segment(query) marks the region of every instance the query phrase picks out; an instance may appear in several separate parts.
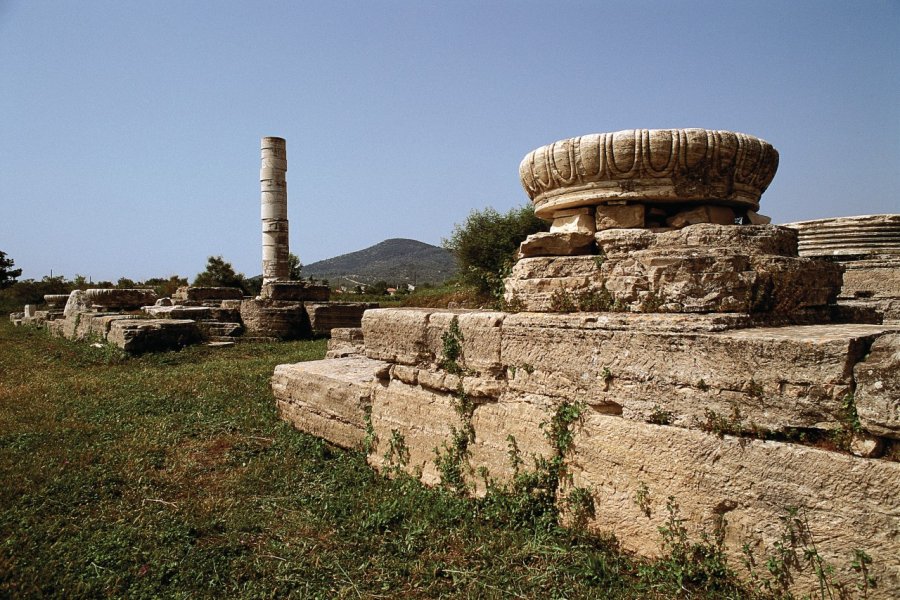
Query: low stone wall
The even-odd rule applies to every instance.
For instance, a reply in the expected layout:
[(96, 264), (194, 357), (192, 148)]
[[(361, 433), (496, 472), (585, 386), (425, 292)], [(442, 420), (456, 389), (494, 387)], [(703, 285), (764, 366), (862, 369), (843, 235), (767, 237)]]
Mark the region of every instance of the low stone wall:
[[(595, 505), (592, 530), (615, 533), (625, 548), (651, 557), (658, 553), (670, 495), (695, 537), (724, 521), (725, 546), (733, 566), (740, 569), (743, 543), (762, 560), (780, 539), (788, 510), (805, 518), (819, 554), (832, 565), (847, 566), (858, 548), (870, 554), (878, 587), (870, 598), (900, 595), (900, 541), (898, 537), (900, 463), (896, 462), (900, 431), (900, 327), (877, 325), (800, 325), (758, 328), (744, 315), (539, 314), (415, 309), (368, 310), (363, 320), (365, 354), (276, 367), (272, 386), (281, 415), (296, 426), (345, 447), (369, 447), (369, 461), (379, 470), (401, 467), (427, 484), (438, 484), (459, 431), (472, 431), (458, 466), (472, 493), (484, 493), (486, 480), (509, 482), (517, 468), (510, 461), (511, 439), (528, 469), (534, 457), (552, 455), (547, 425), (562, 407), (578, 407), (579, 417), (572, 425), (574, 443), (563, 458), (571, 478), (564, 481), (561, 499), (577, 487), (588, 489)], [(814, 591), (818, 581), (810, 570), (795, 572), (791, 590), (800, 594)], [(401, 465), (390, 450), (402, 442), (405, 455)]]

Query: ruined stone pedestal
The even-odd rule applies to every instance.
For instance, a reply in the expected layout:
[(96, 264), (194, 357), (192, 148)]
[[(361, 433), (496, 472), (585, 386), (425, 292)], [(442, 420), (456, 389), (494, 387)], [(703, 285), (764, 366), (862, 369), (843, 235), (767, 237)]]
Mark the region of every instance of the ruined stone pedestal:
[(505, 299), (508, 305), (522, 310), (560, 312), (609, 310), (637, 312), (737, 312), (754, 313), (765, 312), (790, 313), (834, 303), (840, 284), (841, 268), (830, 262), (797, 256), (795, 231), (768, 225), (746, 226), (699, 224), (659, 233), (646, 229), (609, 229), (596, 233), (597, 254), (524, 258), (516, 263), (506, 283)]
[[(692, 541), (722, 525), (729, 564), (740, 572), (744, 546), (764, 563), (784, 541), (784, 520), (791, 510), (808, 524), (817, 556), (835, 568), (835, 578), (852, 590), (856, 576), (848, 567), (859, 549), (871, 556), (870, 574), (878, 581), (868, 597), (900, 597), (900, 493), (900, 325), (853, 321), (860, 315), (833, 304), (840, 288), (841, 264), (798, 255), (796, 232), (769, 224), (755, 211), (778, 163), (772, 145), (744, 134), (693, 129), (626, 131), (564, 140), (536, 150), (524, 159), (519, 174), (539, 216), (552, 222), (551, 231), (526, 240), (506, 285), (508, 312), (413, 309), (368, 310), (360, 331), (343, 332), (324, 361), (277, 366), (271, 384), (281, 416), (293, 425), (345, 447), (368, 448), (369, 464), (390, 474), (401, 468), (429, 485), (458, 483), (443, 480), (453, 468), (473, 495), (512, 480), (516, 473), (559, 451), (567, 474), (557, 495), (562, 508), (576, 487), (593, 499), (589, 528), (616, 537), (624, 548), (646, 556), (658, 556), (670, 498), (677, 502)], [(549, 426), (564, 410), (579, 415), (569, 426), (575, 442), (563, 452), (551, 443)], [(819, 579), (811, 568), (792, 569), (789, 590), (797, 596), (818, 593)], [(404, 446), (404, 461), (396, 461), (396, 446)], [(843, 315), (844, 323), (829, 323), (833, 314)]]
[(843, 269), (843, 279), (838, 302), (846, 306), (857, 306), (873, 308), (887, 320), (900, 321), (900, 214), (888, 214), (833, 218), (793, 223), (785, 225), (798, 231), (800, 256), (827, 259), (836, 263)]

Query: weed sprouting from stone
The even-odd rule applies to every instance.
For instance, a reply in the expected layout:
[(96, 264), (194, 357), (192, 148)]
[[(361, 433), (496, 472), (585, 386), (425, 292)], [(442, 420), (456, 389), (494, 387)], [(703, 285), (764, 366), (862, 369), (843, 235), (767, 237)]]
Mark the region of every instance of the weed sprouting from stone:
[(440, 363), (440, 367), (453, 374), (463, 374), (463, 369), (458, 361), (462, 358), (462, 344), (464, 340), (463, 334), (459, 327), (458, 317), (454, 316), (451, 320), (448, 330), (442, 334), (442, 357)]
[(400, 431), (396, 429), (392, 429), (390, 438), (388, 441), (388, 448), (383, 458), (387, 465), (396, 472), (401, 470), (408, 465), (410, 457), (409, 450), (404, 437)]
[(636, 504), (641, 511), (647, 518), (651, 518), (651, 512), (650, 495), (649, 490), (645, 482), (641, 481), (639, 486), (636, 492), (635, 501)]

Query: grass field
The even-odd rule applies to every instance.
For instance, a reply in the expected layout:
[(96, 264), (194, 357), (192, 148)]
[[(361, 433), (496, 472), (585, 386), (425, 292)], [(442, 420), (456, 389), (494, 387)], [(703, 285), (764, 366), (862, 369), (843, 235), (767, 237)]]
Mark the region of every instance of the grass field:
[(214, 351), (200, 345), (180, 352), (126, 358), (113, 349), (49, 338), (42, 330), (14, 329), (4, 319), (0, 333), (0, 597), (258, 598), (459, 597), (488, 598), (749, 597), (727, 572), (700, 552), (651, 563), (641, 562), (618, 552), (614, 542), (557, 527), (554, 513), (522, 510), (529, 499), (499, 492), (479, 501), (462, 499), (447, 490), (425, 488), (408, 478), (386, 479), (370, 470), (361, 453), (347, 452), (292, 429), (277, 418), (268, 382), (275, 364), (321, 358), (324, 341), (238, 346)]

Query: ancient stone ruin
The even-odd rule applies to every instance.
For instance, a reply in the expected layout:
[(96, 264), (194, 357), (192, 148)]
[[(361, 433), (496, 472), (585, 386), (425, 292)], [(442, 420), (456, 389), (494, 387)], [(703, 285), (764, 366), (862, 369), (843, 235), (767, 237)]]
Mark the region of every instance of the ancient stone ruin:
[(798, 246), (800, 256), (827, 259), (841, 266), (843, 270), (843, 279), (838, 301), (840, 305), (872, 309), (888, 321), (900, 321), (900, 214), (887, 215), (871, 215), (825, 219), (792, 223), (785, 225), (798, 231), (799, 241)]
[(365, 448), (371, 466), (390, 473), (399, 468), (430, 485), (442, 483), (475, 494), (512, 480), (520, 470), (541, 468), (535, 457), (560, 459), (558, 499), (563, 508), (575, 497), (593, 501), (586, 523), (594, 531), (615, 534), (623, 548), (647, 556), (656, 556), (673, 500), (695, 539), (718, 530), (733, 567), (741, 569), (744, 544), (761, 565), (785, 539), (785, 523), (800, 517), (806, 528), (788, 551), (799, 557), (786, 584), (800, 594), (818, 589), (817, 575), (804, 559), (810, 546), (852, 590), (850, 563), (857, 549), (868, 553), (878, 586), (869, 597), (900, 596), (900, 327), (870, 308), (839, 304), (842, 263), (797, 254), (798, 229), (774, 226), (758, 213), (760, 197), (776, 173), (778, 154), (770, 144), (749, 135), (699, 129), (621, 131), (560, 141), (529, 153), (520, 167), (521, 180), (540, 217), (552, 221), (552, 231), (526, 239), (506, 285), (506, 310), (379, 309), (366, 311), (360, 329), (335, 330), (326, 360), (277, 366), (271, 385), (281, 416), (298, 428), (348, 448)]
[(258, 298), (245, 298), (241, 289), (222, 287), (181, 287), (169, 298), (158, 298), (151, 289), (101, 289), (77, 290), (68, 295), (45, 296), (46, 310), (39, 311), (29, 304), (23, 313), (14, 313), (9, 317), (17, 325), (46, 326), (53, 335), (79, 340), (96, 340), (113, 344), (131, 353), (173, 349), (200, 342), (216, 345), (230, 345), (237, 341), (265, 341), (286, 340), (330, 335), (333, 328), (359, 327), (364, 310), (378, 306), (372, 303), (329, 302), (329, 287), (290, 279), (286, 173), (287, 163), (285, 139), (265, 136), (261, 141), (261, 198), (263, 286)]

